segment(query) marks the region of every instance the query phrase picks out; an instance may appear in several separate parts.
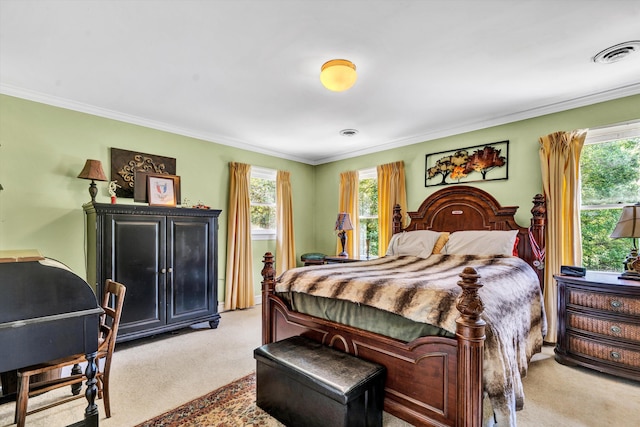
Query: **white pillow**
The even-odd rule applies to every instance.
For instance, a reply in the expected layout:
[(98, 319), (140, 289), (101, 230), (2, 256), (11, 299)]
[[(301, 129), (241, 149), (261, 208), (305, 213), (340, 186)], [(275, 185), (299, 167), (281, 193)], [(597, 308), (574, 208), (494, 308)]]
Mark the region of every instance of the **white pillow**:
[(414, 231), (398, 233), (393, 235), (387, 250), (386, 255), (407, 255), (425, 258), (430, 256), (437, 241), (440, 236), (440, 232), (428, 230), (416, 230)]
[(442, 251), (443, 254), (476, 255), (499, 255), (512, 256), (515, 242), (519, 230), (511, 230), (507, 231), (497, 230), (469, 230), (467, 231), (459, 231), (452, 233)]

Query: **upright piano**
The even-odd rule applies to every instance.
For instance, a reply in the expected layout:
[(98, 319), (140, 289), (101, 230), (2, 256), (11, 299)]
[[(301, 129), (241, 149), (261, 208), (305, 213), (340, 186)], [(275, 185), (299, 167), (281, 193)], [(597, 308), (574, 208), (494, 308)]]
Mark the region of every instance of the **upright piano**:
[(85, 393), (88, 403), (83, 420), (74, 425), (98, 426), (99, 415), (95, 399), (97, 392), (95, 358), (98, 346), (99, 317), (103, 312), (92, 289), (87, 282), (60, 262), (41, 256), (38, 251), (24, 250), (20, 251), (0, 251), (0, 372), (8, 372), (28, 366), (80, 353), (85, 353), (88, 361), (87, 372), (87, 389)]

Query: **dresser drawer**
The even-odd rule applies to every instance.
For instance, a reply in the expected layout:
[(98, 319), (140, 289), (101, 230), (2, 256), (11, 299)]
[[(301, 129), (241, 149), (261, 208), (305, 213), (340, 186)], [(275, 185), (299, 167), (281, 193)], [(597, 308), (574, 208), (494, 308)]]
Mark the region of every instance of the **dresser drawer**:
[(569, 312), (567, 318), (567, 327), (573, 329), (578, 329), (584, 331), (591, 332), (622, 340), (635, 342), (640, 344), (640, 325), (632, 324), (619, 321), (613, 321), (576, 313)]
[(569, 335), (568, 345), (568, 349), (571, 353), (594, 357), (601, 360), (622, 365), (636, 369), (640, 369), (640, 350), (633, 350), (601, 343), (580, 337)]
[(640, 282), (620, 279), (618, 273), (587, 271), (585, 277), (575, 277), (558, 275), (554, 276), (558, 284), (558, 332), (555, 357), (558, 362), (569, 365), (578, 365), (627, 378), (640, 381)]
[(633, 316), (640, 316), (640, 299), (636, 297), (619, 296), (614, 294), (608, 294), (592, 292), (569, 288), (567, 300), (568, 304), (594, 309)]

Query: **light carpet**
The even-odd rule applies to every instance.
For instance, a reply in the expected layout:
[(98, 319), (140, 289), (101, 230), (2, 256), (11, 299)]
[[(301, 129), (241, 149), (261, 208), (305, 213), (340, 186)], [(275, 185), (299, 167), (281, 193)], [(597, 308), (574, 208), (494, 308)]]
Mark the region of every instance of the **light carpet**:
[[(573, 373), (575, 379), (548, 384), (549, 375), (559, 374), (559, 378), (563, 378), (562, 370), (555, 367), (563, 367), (543, 353), (533, 364), (531, 369), (538, 374), (536, 381), (542, 388), (549, 387), (550, 392), (527, 401), (528, 410), (518, 412), (518, 424), (526, 426), (614, 426), (627, 427), (638, 426), (638, 396), (636, 384), (623, 382), (621, 391), (629, 385), (630, 396), (610, 395), (598, 402), (593, 401), (594, 388), (576, 387), (576, 381), (581, 384), (588, 384), (593, 373), (577, 371)], [(256, 405), (256, 375), (252, 373), (221, 388), (135, 427), (259, 427), (285, 427)], [(385, 413), (383, 425), (409, 425)], [(609, 377), (598, 378), (599, 374), (595, 374), (594, 386), (604, 386), (606, 390)], [(585, 407), (579, 407), (580, 401), (593, 403)], [(564, 395), (565, 399), (558, 399), (558, 395)]]
[[(260, 306), (252, 309), (223, 313), (219, 329), (209, 329), (207, 323), (179, 331), (117, 345), (112, 368), (111, 387), (112, 418), (105, 418), (102, 400), (98, 401), (101, 427), (131, 427), (206, 395), (255, 371), (256, 364), (252, 352), (261, 342)], [(563, 366), (553, 359), (553, 347), (547, 346), (531, 363), (528, 375), (523, 381), (525, 396), (525, 408), (517, 413), (518, 427), (589, 427), (596, 426), (637, 427), (640, 410), (640, 382), (622, 379), (583, 368)], [(35, 414), (27, 417), (27, 427), (63, 427), (81, 419), (87, 401), (77, 401)], [(0, 404), (0, 427), (12, 426), (15, 403)], [(406, 423), (385, 413), (384, 427), (408, 427)], [(57, 390), (29, 400), (31, 405), (44, 404)]]

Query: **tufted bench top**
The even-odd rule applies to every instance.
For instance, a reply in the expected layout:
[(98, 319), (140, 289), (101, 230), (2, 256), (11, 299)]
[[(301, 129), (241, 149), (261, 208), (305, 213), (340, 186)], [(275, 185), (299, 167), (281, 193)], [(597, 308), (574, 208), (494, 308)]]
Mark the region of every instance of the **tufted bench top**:
[(359, 396), (365, 388), (370, 387), (369, 383), (371, 379), (377, 376), (384, 375), (385, 370), (383, 366), (364, 360), (301, 336), (295, 336), (284, 340), (262, 346), (254, 351), (255, 357), (262, 360), (262, 362), (284, 369), (293, 375), (306, 378), (305, 383), (316, 391), (337, 401), (345, 404), (355, 396)]

